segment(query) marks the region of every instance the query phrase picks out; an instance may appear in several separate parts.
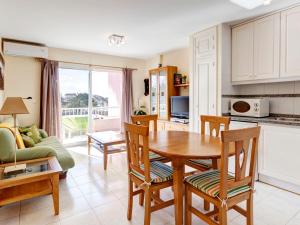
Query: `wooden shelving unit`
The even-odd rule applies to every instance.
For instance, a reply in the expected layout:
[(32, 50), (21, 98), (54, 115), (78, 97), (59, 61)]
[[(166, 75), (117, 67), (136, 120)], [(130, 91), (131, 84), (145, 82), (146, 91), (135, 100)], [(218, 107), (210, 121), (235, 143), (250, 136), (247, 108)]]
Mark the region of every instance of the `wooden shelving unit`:
[(189, 85), (189, 83), (185, 83), (187, 84), (174, 84), (174, 87), (188, 87)]

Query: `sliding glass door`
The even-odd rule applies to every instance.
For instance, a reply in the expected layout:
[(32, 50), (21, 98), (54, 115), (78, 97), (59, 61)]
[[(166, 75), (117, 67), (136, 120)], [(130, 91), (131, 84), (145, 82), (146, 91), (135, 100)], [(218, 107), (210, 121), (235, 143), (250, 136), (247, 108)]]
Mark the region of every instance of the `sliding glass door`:
[(122, 74), (121, 71), (99, 70), (89, 68), (81, 69), (67, 68), (66, 66), (60, 68), (59, 71), (61, 98), (62, 123), (63, 139), (64, 143), (76, 143), (86, 141), (86, 132), (93, 132), (113, 130), (120, 130), (120, 115), (121, 93)]
[(121, 93), (121, 89), (122, 75), (120, 71), (112, 71), (99, 70), (95, 71), (92, 71), (91, 87), (92, 99), (92, 130), (97, 132), (102, 131), (112, 130), (116, 131), (120, 130), (120, 115)]

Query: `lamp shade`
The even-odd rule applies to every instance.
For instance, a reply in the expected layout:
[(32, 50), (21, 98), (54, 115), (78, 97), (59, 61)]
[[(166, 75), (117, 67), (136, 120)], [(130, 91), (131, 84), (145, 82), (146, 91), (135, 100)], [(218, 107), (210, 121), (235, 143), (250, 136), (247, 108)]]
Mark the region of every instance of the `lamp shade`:
[(21, 114), (27, 114), (29, 113), (21, 97), (7, 97), (0, 111), (0, 115)]

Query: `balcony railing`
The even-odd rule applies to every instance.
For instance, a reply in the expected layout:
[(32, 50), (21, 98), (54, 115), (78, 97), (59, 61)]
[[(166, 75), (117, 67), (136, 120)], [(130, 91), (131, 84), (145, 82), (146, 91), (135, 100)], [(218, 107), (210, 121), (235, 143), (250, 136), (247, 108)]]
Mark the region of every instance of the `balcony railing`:
[[(119, 116), (115, 114), (120, 114), (118, 113), (121, 107), (115, 106), (111, 106), (113, 107), (93, 107), (92, 110), (92, 115), (107, 116)], [(62, 108), (62, 116), (88, 116), (88, 113), (89, 109), (87, 108)]]
[[(72, 141), (80, 139), (86, 139), (85, 135), (88, 130), (88, 122), (89, 108), (62, 108), (62, 121), (63, 123), (62, 130), (64, 141)], [(92, 130), (95, 131), (116, 130), (120, 130), (120, 107), (116, 106), (112, 107), (92, 107)]]

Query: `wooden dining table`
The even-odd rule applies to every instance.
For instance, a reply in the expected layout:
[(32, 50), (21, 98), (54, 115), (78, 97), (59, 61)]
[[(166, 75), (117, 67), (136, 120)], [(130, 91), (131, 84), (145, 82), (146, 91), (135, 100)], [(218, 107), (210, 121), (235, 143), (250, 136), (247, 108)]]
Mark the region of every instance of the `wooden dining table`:
[[(175, 225), (183, 225), (183, 207), (184, 185), (185, 164), (186, 160), (191, 159), (211, 159), (215, 161), (221, 157), (221, 151), (222, 143), (220, 138), (207, 135), (202, 135), (198, 133), (187, 132), (181, 131), (160, 131), (156, 132), (150, 132), (149, 137), (149, 150), (166, 157), (170, 159), (172, 163), (173, 171), (173, 180), (174, 184), (173, 188), (174, 192), (175, 218)], [(229, 150), (229, 155), (234, 155), (234, 146), (232, 145)]]

